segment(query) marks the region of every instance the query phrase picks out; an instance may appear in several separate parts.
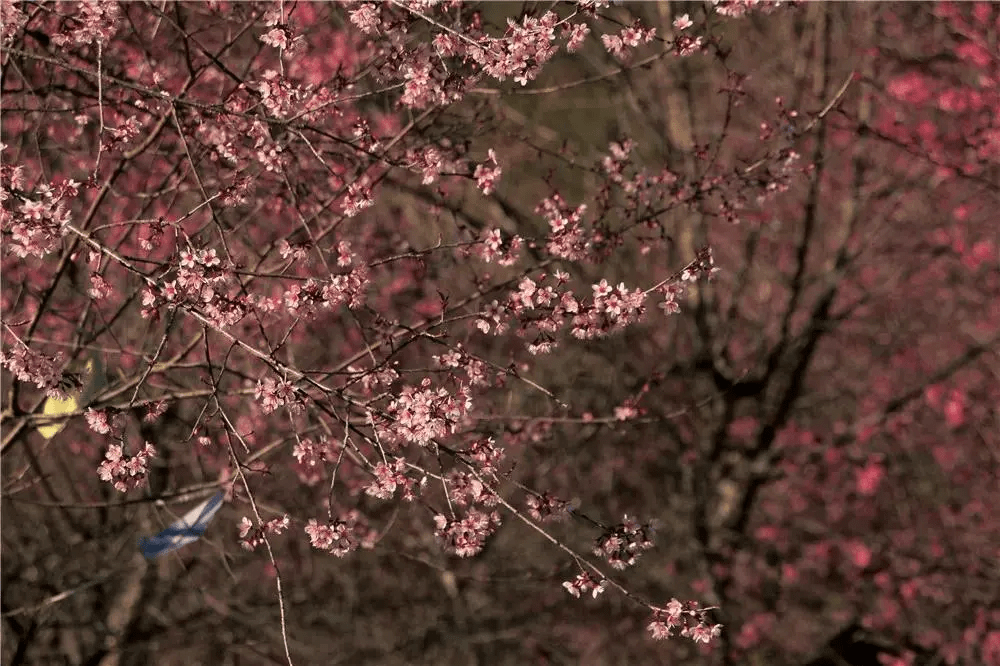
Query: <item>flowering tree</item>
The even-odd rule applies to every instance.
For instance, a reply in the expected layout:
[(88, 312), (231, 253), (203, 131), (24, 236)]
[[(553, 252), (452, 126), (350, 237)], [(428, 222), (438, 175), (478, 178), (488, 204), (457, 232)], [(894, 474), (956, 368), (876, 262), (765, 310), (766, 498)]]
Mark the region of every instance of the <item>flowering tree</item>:
[[(783, 141), (790, 134), (807, 171), (785, 195), (754, 213), (756, 224), (712, 225), (706, 232), (726, 272), (699, 300), (672, 383), (675, 401), (707, 390), (704, 414), (670, 435), (692, 454), (693, 527), (707, 564), (702, 580), (725, 625), (741, 627), (722, 636), (733, 664), (762, 658), (765, 663), (813, 658), (815, 663), (997, 663), (1000, 619), (989, 600), (998, 595), (998, 570), (982, 557), (995, 558), (999, 527), (981, 512), (996, 499), (997, 441), (997, 235), (989, 210), (997, 195), (996, 117), (985, 112), (997, 100), (997, 53), (984, 36), (997, 26), (996, 8), (985, 5), (839, 9), (810, 5), (796, 48), (804, 63), (789, 74), (778, 56), (753, 76), (770, 78), (779, 122), (744, 128), (748, 141)], [(860, 82), (859, 94), (844, 101), (810, 134), (809, 100), (840, 89), (845, 73)], [(773, 24), (763, 41), (788, 50), (787, 25)]]
[[(43, 3), (3, 1), (2, 304), (4, 381), (4, 620), (17, 640), (4, 644), (15, 662), (60, 654), (71, 663), (232, 659), (310, 663), (338, 658), (384, 662), (652, 661), (669, 657), (712, 663), (806, 663), (871, 643), (884, 660), (1000, 661), (1000, 621), (988, 604), (1000, 591), (987, 554), (999, 535), (985, 514), (996, 498), (998, 273), (989, 202), (996, 197), (997, 73), (996, 8), (780, 7), (749, 1), (704, 6), (565, 4), (543, 11), (492, 3)], [(203, 544), (146, 565), (134, 541), (172, 521), (164, 508), (223, 487), (229, 502)], [(72, 396), (71, 413), (44, 416), (45, 401)], [(902, 314), (917, 292), (928, 306)]]

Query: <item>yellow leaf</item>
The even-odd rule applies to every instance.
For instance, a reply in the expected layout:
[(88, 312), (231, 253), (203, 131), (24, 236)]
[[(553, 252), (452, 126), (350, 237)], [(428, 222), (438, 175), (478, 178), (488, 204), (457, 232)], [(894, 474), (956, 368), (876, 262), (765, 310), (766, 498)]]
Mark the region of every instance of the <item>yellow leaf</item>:
[[(71, 413), (77, 411), (78, 407), (78, 400), (76, 396), (71, 395), (66, 398), (57, 398), (49, 397), (44, 404), (42, 414), (50, 416), (58, 416)], [(37, 430), (45, 439), (50, 439), (61, 430), (65, 425), (65, 421), (38, 426)]]
[[(47, 398), (43, 406), (42, 415), (55, 417), (73, 413), (90, 403), (93, 399), (106, 385), (103, 364), (99, 355), (93, 352), (86, 361), (82, 370), (77, 373), (71, 373), (63, 376), (73, 378), (73, 382), (68, 382), (73, 388), (68, 389), (66, 398)], [(65, 419), (60, 421), (38, 426), (37, 430), (46, 439), (50, 439), (65, 427)]]

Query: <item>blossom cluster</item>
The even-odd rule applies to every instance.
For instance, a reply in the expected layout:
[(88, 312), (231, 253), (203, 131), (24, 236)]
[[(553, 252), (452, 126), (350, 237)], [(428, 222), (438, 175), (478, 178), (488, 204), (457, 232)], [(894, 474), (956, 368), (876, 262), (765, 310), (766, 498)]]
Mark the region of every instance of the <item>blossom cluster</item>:
[[(287, 312), (303, 318), (311, 318), (321, 311), (334, 310), (345, 304), (353, 310), (365, 304), (370, 275), (368, 266), (361, 264), (353, 268), (350, 272), (331, 276), (326, 280), (310, 279), (292, 284), (280, 295), (269, 297), (258, 295), (251, 295), (248, 300), (262, 313), (278, 313)], [(293, 245), (286, 242), (278, 245), (281, 257), (300, 262), (309, 252), (308, 247), (301, 244)], [(338, 265), (342, 266), (349, 265), (351, 257), (339, 250)]]
[(370, 549), (374, 547), (378, 534), (368, 526), (367, 522), (358, 510), (351, 510), (342, 514), (338, 519), (321, 523), (315, 519), (310, 519), (304, 530), (310, 540), (311, 545), (315, 548), (328, 551), (338, 557), (343, 557), (360, 548)]
[(98, 474), (102, 481), (111, 482), (118, 491), (123, 492), (140, 487), (145, 481), (147, 476), (149, 459), (156, 456), (156, 451), (151, 443), (147, 442), (134, 456), (128, 456), (123, 453), (123, 447), (119, 445), (111, 445), (105, 454), (105, 459), (97, 469)]
[(499, 470), (499, 464), (503, 459), (505, 455), (505, 449), (497, 445), (493, 437), (489, 438), (479, 438), (472, 442), (464, 452), (466, 456), (476, 463), (481, 472), (488, 475), (496, 474)]
[(475, 251), (479, 258), (488, 263), (495, 261), (501, 266), (513, 266), (518, 259), (523, 242), (521, 237), (516, 235), (511, 237), (509, 241), (504, 241), (501, 231), (497, 229), (490, 229), (483, 232), (481, 244), (477, 246)]
[(109, 409), (88, 409), (85, 414), (85, 418), (89, 428), (96, 433), (104, 435), (109, 435), (113, 433), (118, 434), (122, 433), (126, 425), (126, 413)]
[(76, 46), (96, 43), (102, 45), (107, 44), (116, 33), (121, 17), (121, 8), (117, 3), (105, 2), (82, 2), (69, 6), (74, 10), (59, 33), (52, 35), (52, 41), (56, 44), (63, 47), (72, 45)]
[(556, 257), (572, 261), (591, 260), (591, 242), (585, 234), (582, 221), (587, 209), (587, 204), (582, 204), (573, 209), (557, 192), (541, 202), (534, 211), (542, 215), (550, 225), (550, 233), (548, 238), (547, 251)]
[(261, 525), (254, 526), (253, 522), (245, 515), (242, 519), (239, 526), (239, 540), (242, 547), (251, 552), (264, 543), (267, 535), (279, 535), (290, 526), (290, 519), (288, 515), (282, 516), (284, 517), (272, 519)]
[(810, 165), (800, 166), (801, 155), (795, 150), (788, 148), (780, 151), (776, 159), (777, 167), (775, 172), (771, 173), (762, 191), (757, 197), (757, 204), (760, 205), (776, 196), (789, 190), (793, 176), (802, 171), (808, 171), (811, 167)]
[[(476, 166), (473, 176), (476, 180), (477, 187), (481, 190), (484, 195), (490, 195), (495, 188), (497, 182), (501, 177), (503, 169), (498, 164), (495, 151), (492, 148), (488, 150), (488, 162)], [(491, 162), (493, 166), (488, 166)]]
[(703, 279), (710, 279), (720, 271), (715, 265), (713, 254), (710, 247), (705, 247), (698, 250), (695, 260), (685, 267), (681, 273), (681, 281), (686, 282), (693, 282)]
[(263, 24), (271, 29), (259, 37), (262, 42), (276, 48), (284, 50), (287, 55), (293, 55), (298, 46), (302, 45), (303, 37), (294, 35), (295, 31), (293, 25), (288, 20), (283, 6), (279, 3), (270, 7), (264, 14), (262, 18)]
[(326, 462), (332, 462), (336, 460), (335, 452), (329, 439), (325, 436), (315, 440), (308, 438), (302, 438), (298, 440), (293, 448), (293, 455), (299, 464), (308, 467), (317, 467)]
[(22, 168), (4, 166), (0, 172), (0, 225), (5, 251), (22, 258), (29, 256), (43, 257), (57, 248), (61, 239), (67, 232), (66, 226), (70, 221), (69, 203), (78, 196), (80, 184), (73, 180), (68, 180), (55, 184), (42, 184), (30, 193), (24, 190), (25, 186)]
[(625, 515), (623, 522), (613, 527), (597, 539), (593, 551), (595, 555), (604, 557), (613, 568), (621, 570), (635, 564), (641, 553), (653, 547), (653, 543), (650, 538), (652, 530), (650, 524), (643, 525)]
[(462, 557), (471, 557), (479, 553), (484, 546), (487, 538), (494, 533), (501, 523), (500, 513), (494, 511), (488, 514), (472, 507), (464, 518), (450, 520), (441, 514), (435, 515), (434, 520), (436, 528), (435, 535), (441, 540), (446, 551)]
[(270, 413), (282, 406), (296, 404), (297, 400), (294, 387), (289, 380), (279, 380), (269, 377), (258, 380), (255, 391), (255, 396), (260, 402), (265, 413)]
[(422, 174), (422, 184), (427, 185), (435, 183), (443, 172), (455, 172), (458, 168), (457, 162), (448, 158), (439, 146), (426, 146), (421, 150), (409, 149), (405, 159), (411, 170), (418, 171)]
[[(592, 286), (593, 299), (581, 302), (565, 285), (569, 276), (559, 270), (552, 275), (543, 274), (538, 282), (526, 276), (521, 280), (516, 291), (512, 291), (504, 304), (494, 301), (481, 311), (475, 325), (483, 333), (502, 334), (508, 327), (507, 318), (514, 318), (520, 322), (519, 335), (526, 336), (531, 328), (537, 332), (537, 338), (527, 346), (531, 354), (549, 353), (558, 344), (554, 335), (568, 324), (572, 336), (578, 339), (588, 340), (606, 337), (642, 320), (645, 314), (646, 293), (640, 289), (629, 289), (623, 282), (613, 287), (604, 279)], [(551, 277), (555, 284), (541, 285)]]
[(348, 185), (347, 192), (342, 199), (341, 203), (344, 213), (348, 217), (354, 217), (362, 211), (374, 205), (374, 196), (370, 180), (366, 174)]
[(606, 34), (601, 36), (603, 44), (608, 51), (610, 53), (620, 60), (626, 60), (629, 55), (628, 49), (637, 47), (641, 44), (648, 43), (653, 40), (656, 31), (655, 28), (643, 29), (637, 24), (629, 27), (623, 28), (618, 35)]
[(464, 351), (460, 343), (455, 349), (441, 355), (436, 355), (432, 357), (436, 364), (452, 370), (461, 370), (466, 376), (469, 386), (484, 386), (488, 385), (487, 374), (487, 366), (485, 362)]
[(106, 127), (108, 137), (102, 139), (103, 150), (108, 151), (123, 151), (127, 145), (136, 137), (138, 136), (142, 128), (139, 119), (134, 116), (129, 116), (117, 127)]
[(242, 297), (230, 298), (224, 292), (236, 283), (235, 274), (224, 266), (215, 249), (196, 249), (189, 246), (179, 253), (177, 269), (174, 278), (159, 285), (146, 286), (141, 295), (142, 317), (156, 319), (162, 307), (181, 307), (201, 310), (219, 329), (235, 325), (246, 315), (247, 309)]
[(304, 101), (309, 92), (301, 87), (292, 84), (275, 70), (267, 70), (260, 80), (249, 85), (256, 89), (261, 101), (271, 115), (277, 118), (284, 118), (296, 114), (306, 106)]
[(708, 643), (721, 634), (722, 624), (710, 624), (707, 619), (708, 609), (701, 609), (697, 602), (691, 601), (682, 603), (676, 599), (672, 599), (664, 609), (654, 609), (652, 621), (646, 626), (654, 640), (662, 640), (672, 637), (676, 631), (680, 636), (688, 638), (697, 643)]
[(601, 282), (592, 286), (593, 298), (591, 306), (573, 317), (573, 336), (582, 339), (590, 339), (606, 336), (641, 320), (645, 312), (645, 302), (646, 294), (640, 289), (629, 290), (624, 283), (620, 283), (614, 289), (603, 278)]
[(468, 472), (464, 472), (456, 469), (449, 472), (446, 478), (446, 485), (451, 501), (460, 506), (479, 504), (486, 506), (493, 506), (498, 503), (498, 495), (475, 475)]
[(721, 15), (732, 18), (740, 18), (755, 10), (764, 13), (770, 13), (783, 4), (782, 0), (712, 0), (712, 4), (716, 12)]
[(603, 579), (598, 582), (587, 572), (582, 572), (572, 581), (563, 582), (563, 587), (574, 597), (579, 598), (584, 594), (590, 593), (593, 598), (597, 598), (600, 594), (604, 592), (608, 583), (607, 579)]
[(415, 480), (406, 475), (406, 462), (404, 458), (396, 457), (391, 463), (383, 462), (376, 464), (373, 471), (374, 479), (365, 489), (367, 495), (380, 499), (387, 500), (394, 496), (397, 489), (402, 488), (402, 495), (405, 500), (412, 501), (416, 496), (414, 490), (416, 484)]
[(16, 36), (28, 21), (28, 16), (11, 0), (0, 0), (0, 44), (6, 46), (15, 39)]
[[(584, 22), (574, 23), (570, 17), (561, 20), (554, 12), (549, 11), (539, 16), (525, 16), (518, 22), (508, 18), (504, 36), (496, 38), (485, 33), (478, 15), (465, 25), (457, 25), (449, 29), (411, 7), (406, 9), (415, 16), (426, 18), (436, 27), (442, 29), (434, 35), (429, 49), (423, 44), (405, 43), (393, 44), (394, 51), (386, 58), (385, 76), (404, 80), (401, 104), (411, 108), (420, 109), (433, 105), (446, 105), (461, 98), (467, 85), (475, 82), (485, 74), (501, 82), (511, 79), (523, 86), (537, 77), (543, 67), (558, 52), (557, 39), (565, 39), (567, 51), (573, 52), (580, 49), (590, 29)], [(391, 31), (404, 19), (393, 15), (392, 5), (364, 2), (349, 12), (350, 21), (368, 36)], [(654, 32), (633, 25), (606, 40), (608, 47), (623, 56), (626, 49), (652, 40)], [(463, 66), (472, 69), (461, 72)]]
[(619, 142), (610, 142), (609, 149), (610, 154), (601, 158), (601, 167), (611, 181), (620, 184), (624, 183), (624, 172), (627, 166), (631, 163), (629, 158), (636, 146), (636, 142), (630, 139)]
[(40, 389), (44, 390), (49, 397), (58, 398), (66, 396), (60, 388), (62, 381), (62, 367), (64, 360), (61, 354), (54, 357), (49, 357), (34, 351), (29, 347), (21, 343), (16, 343), (5, 351), (0, 351), (0, 365), (7, 367), (17, 380), (24, 382), (32, 382)]
[(534, 520), (542, 522), (563, 520), (568, 514), (570, 506), (569, 502), (564, 501), (557, 498), (547, 492), (544, 492), (540, 495), (532, 494), (527, 497), (526, 502), (530, 515)]
[(693, 37), (685, 34), (681, 34), (676, 37), (674, 41), (674, 53), (680, 57), (688, 57), (696, 53), (704, 48), (704, 39), (701, 35)]
[(469, 55), (486, 73), (500, 81), (512, 78), (523, 86), (537, 77), (543, 65), (551, 59), (557, 51), (553, 43), (555, 39), (555, 28), (559, 22), (555, 13), (548, 11), (539, 18), (525, 16), (520, 25), (511, 19), (507, 20), (508, 27), (503, 39), (490, 39), (483, 48), (472, 47), (469, 51)]
[(403, 387), (399, 395), (385, 408), (389, 418), (376, 423), (379, 428), (380, 436), (393, 443), (404, 442), (425, 446), (435, 438), (443, 438), (453, 433), (461, 420), (472, 407), (472, 398), (467, 386), (460, 386), (456, 396), (443, 387), (433, 388), (430, 378), (424, 378), (419, 387), (408, 385)]
[(354, 366), (349, 366), (348, 371), (357, 375), (362, 389), (366, 395), (372, 395), (377, 389), (384, 388), (388, 388), (399, 378), (399, 374), (393, 367), (384, 367), (367, 370)]

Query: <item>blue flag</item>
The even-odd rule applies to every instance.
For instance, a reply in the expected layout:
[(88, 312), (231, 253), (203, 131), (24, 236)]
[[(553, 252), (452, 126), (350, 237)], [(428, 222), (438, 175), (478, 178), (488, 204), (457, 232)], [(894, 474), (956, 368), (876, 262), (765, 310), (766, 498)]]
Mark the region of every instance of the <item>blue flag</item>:
[(220, 491), (191, 510), (180, 519), (173, 523), (157, 535), (150, 537), (140, 537), (139, 542), (140, 550), (147, 559), (152, 559), (195, 541), (203, 535), (209, 523), (222, 505), (224, 493)]

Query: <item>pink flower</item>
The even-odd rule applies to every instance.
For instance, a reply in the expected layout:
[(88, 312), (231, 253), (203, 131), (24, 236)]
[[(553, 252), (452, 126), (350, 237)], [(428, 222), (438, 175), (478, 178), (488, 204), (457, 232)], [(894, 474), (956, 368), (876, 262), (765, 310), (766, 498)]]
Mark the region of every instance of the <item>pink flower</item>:
[(542, 522), (563, 520), (567, 515), (570, 504), (553, 496), (545, 492), (540, 495), (529, 495), (526, 500), (529, 512), (533, 519)]
[(241, 546), (246, 550), (252, 551), (264, 543), (267, 535), (279, 535), (290, 526), (290, 519), (288, 515), (284, 515), (283, 517), (270, 520), (262, 526), (255, 527), (252, 521), (247, 517), (243, 517), (239, 525), (239, 538)]
[(494, 492), (472, 474), (458, 470), (452, 470), (446, 478), (449, 495), (452, 501), (459, 506), (470, 506), (477, 503), (483, 504), (488, 506), (496, 504), (497, 499)]
[(957, 428), (965, 422), (965, 399), (963, 394), (959, 391), (953, 390), (948, 401), (944, 404), (944, 411), (945, 419), (949, 427), (953, 428)]
[[(701, 609), (696, 602), (687, 602), (683, 604), (676, 599), (672, 599), (665, 608), (654, 609), (652, 621), (646, 626), (654, 640), (662, 640), (672, 637), (677, 630), (681, 636), (691, 639), (696, 643), (707, 643), (721, 635), (722, 625), (709, 623), (707, 617), (708, 609)], [(747, 624), (744, 629), (751, 626)]]
[(497, 446), (493, 438), (492, 437), (485, 439), (479, 439), (473, 442), (465, 452), (470, 458), (478, 463), (482, 472), (488, 474), (493, 474), (497, 472), (498, 465), (503, 459), (505, 455), (504, 449)]
[(582, 47), (585, 40), (590, 31), (589, 25), (582, 23), (578, 23), (572, 25), (569, 29), (569, 38), (567, 42), (566, 48), (568, 52), (573, 53), (577, 51)]
[(872, 555), (871, 551), (864, 543), (859, 540), (852, 540), (845, 545), (845, 549), (852, 563), (859, 569), (864, 569), (868, 567), (872, 559)]
[(880, 462), (872, 460), (863, 468), (856, 471), (856, 487), (859, 494), (866, 496), (870, 496), (875, 494), (885, 474), (885, 470)]
[(287, 49), (290, 43), (289, 37), (285, 29), (279, 27), (275, 27), (260, 37), (261, 41), (266, 44), (275, 48), (282, 49)]
[[(405, 487), (408, 492), (414, 483), (405, 476), (406, 466), (405, 459), (397, 457), (391, 465), (387, 463), (378, 463), (373, 471), (375, 478), (366, 489), (366, 494), (376, 498), (386, 500), (392, 497), (398, 487)], [(407, 494), (413, 496), (409, 492)]]
[(269, 377), (258, 381), (255, 393), (255, 397), (261, 401), (262, 407), (265, 413), (270, 413), (274, 411), (279, 407), (290, 403), (295, 397), (295, 392), (291, 382), (285, 380), (279, 381)]
[(928, 405), (936, 409), (940, 408), (944, 394), (944, 387), (939, 384), (932, 384), (925, 388), (924, 395), (926, 401)]
[(100, 434), (109, 434), (112, 430), (105, 410), (96, 411), (92, 409), (88, 409), (85, 415), (88, 425), (91, 430)]
[(689, 630), (688, 635), (695, 643), (709, 643), (712, 638), (718, 637), (721, 633), (721, 625), (715, 625), (711, 626), (704, 624), (699, 624)]
[(146, 412), (143, 417), (143, 423), (152, 423), (159, 419), (166, 412), (169, 405), (167, 400), (161, 400), (147, 405)]
[(583, 572), (572, 581), (563, 582), (563, 586), (573, 597), (580, 598), (582, 594), (590, 593), (594, 599), (606, 590), (607, 580), (603, 578), (599, 583), (595, 582), (589, 573)]
[(613, 289), (608, 283), (607, 280), (602, 279), (601, 282), (592, 286), (595, 300), (608, 296), (612, 293)]
[(91, 286), (88, 291), (88, 295), (95, 300), (102, 300), (108, 298), (112, 293), (112, 287), (103, 276), (97, 274), (93, 274), (90, 279), (91, 281)]
[(639, 415), (639, 411), (633, 404), (624, 404), (614, 408), (614, 415), (616, 420), (621, 421), (626, 421), (635, 418)]
[[(484, 195), (488, 195), (492, 193), (496, 183), (502, 174), (502, 169), (497, 162), (495, 153), (493, 149), (489, 149), (488, 154), (489, 162), (477, 165), (474, 174), (477, 184)], [(493, 166), (488, 166), (491, 161)]]
[(307, 467), (315, 467), (320, 466), (325, 462), (332, 462), (336, 460), (333, 450), (328, 439), (324, 436), (317, 441), (307, 438), (303, 438), (297, 442), (293, 449), (293, 455), (300, 464)]
[(361, 4), (358, 8), (349, 12), (350, 19), (363, 33), (370, 34), (377, 32), (381, 27), (381, 21), (379, 7), (377, 3), (369, 2)]

